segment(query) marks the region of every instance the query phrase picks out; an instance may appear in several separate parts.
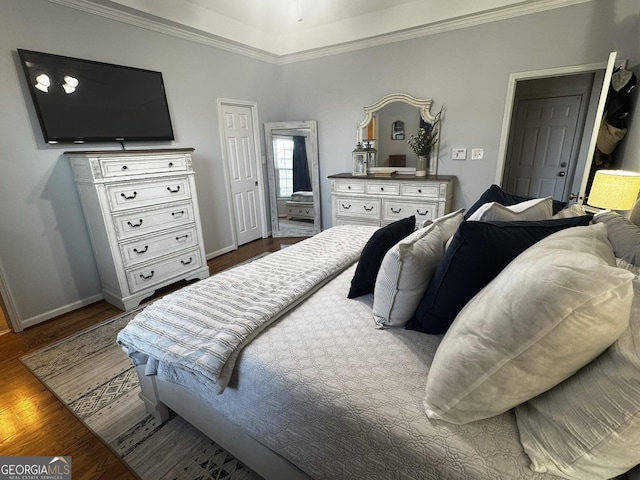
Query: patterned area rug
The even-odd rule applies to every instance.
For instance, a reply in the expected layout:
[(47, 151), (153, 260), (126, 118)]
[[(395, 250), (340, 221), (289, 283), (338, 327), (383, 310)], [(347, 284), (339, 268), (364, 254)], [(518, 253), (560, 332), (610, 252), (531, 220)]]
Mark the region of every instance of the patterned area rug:
[(91, 430), (108, 445), (142, 480), (220, 480), (257, 480), (261, 478), (215, 443), (176, 415), (162, 425), (146, 412), (142, 401), (138, 398), (139, 388), (136, 372), (127, 356), (116, 343), (116, 335), (136, 313), (137, 309), (118, 316), (22, 357), (21, 362), (50, 390)]

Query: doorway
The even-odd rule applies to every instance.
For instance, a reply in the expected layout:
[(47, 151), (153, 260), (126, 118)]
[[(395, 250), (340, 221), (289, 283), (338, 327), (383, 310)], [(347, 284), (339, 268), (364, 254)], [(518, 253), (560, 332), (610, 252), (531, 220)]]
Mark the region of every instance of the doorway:
[[(513, 73), (509, 77), (502, 130), (498, 154), (498, 160), (495, 183), (504, 187), (507, 180), (507, 154), (512, 132), (514, 131), (516, 122), (516, 93), (518, 85), (522, 82), (529, 80), (534, 82), (555, 79), (562, 77), (570, 83), (577, 78), (582, 74), (593, 74), (592, 87), (587, 95), (583, 95), (583, 101), (587, 98), (584, 127), (577, 153), (577, 157), (571, 170), (566, 170), (565, 175), (570, 177), (566, 183), (567, 187), (571, 182), (571, 187), (565, 190), (564, 198), (583, 204), (587, 196), (588, 179), (595, 147), (600, 120), (604, 113), (604, 108), (614, 67), (616, 63), (616, 52), (611, 52), (608, 61), (601, 63), (563, 67), (527, 72)], [(556, 92), (555, 96), (562, 96)], [(560, 169), (555, 172), (560, 174)], [(570, 167), (568, 162), (566, 168)]]
[[(588, 109), (590, 96), (594, 83), (595, 73), (580, 74), (521, 81), (517, 82), (514, 103), (514, 110), (508, 143), (503, 187), (506, 192), (522, 196), (539, 197), (551, 196), (556, 200), (568, 202), (571, 198), (573, 182)], [(577, 197), (577, 190), (572, 196)]]
[(218, 108), (221, 140), (227, 180), (229, 202), (234, 226), (234, 248), (257, 239), (267, 237), (266, 228), (266, 216), (264, 184), (264, 174), (261, 159), (259, 144), (259, 133), (257, 117), (257, 105), (253, 102), (218, 99)]

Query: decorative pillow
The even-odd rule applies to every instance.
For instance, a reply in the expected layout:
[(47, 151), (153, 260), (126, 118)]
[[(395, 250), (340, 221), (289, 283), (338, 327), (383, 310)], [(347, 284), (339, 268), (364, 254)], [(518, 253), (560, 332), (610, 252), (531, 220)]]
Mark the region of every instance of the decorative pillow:
[(462, 310), (438, 347), (427, 379), (425, 405), (427, 415), (431, 418), (462, 424), (500, 414), (554, 387), (595, 358), (614, 342), (627, 327), (633, 298), (632, 273), (617, 267), (602, 224), (563, 230), (542, 240), (524, 252), (510, 264)]
[(633, 281), (634, 297), (629, 326), (615, 342), (605, 352), (574, 375), (549, 391), (516, 408), (516, 413), (521, 442), (532, 462), (530, 467), (536, 472), (547, 472), (574, 480), (612, 478), (627, 471), (640, 461), (640, 349), (638, 341), (640, 334), (640, 269), (627, 264), (627, 268), (636, 274)]
[(404, 326), (413, 315), (415, 310), (444, 254), (445, 243), (451, 238), (463, 221), (463, 211), (460, 210), (439, 218), (425, 228), (418, 230), (395, 245), (385, 255), (376, 280), (374, 291), (373, 313), (377, 326)]
[(564, 209), (553, 215), (552, 219), (566, 218), (585, 215), (590, 214), (582, 205), (574, 204), (569, 207)]
[(637, 266), (640, 266), (640, 228), (627, 219), (615, 212), (609, 211), (605, 211), (594, 216), (594, 223), (602, 223), (606, 225), (608, 234), (608, 238), (612, 245), (615, 255)]
[(550, 219), (552, 216), (552, 197), (545, 197), (547, 198), (533, 199), (509, 206), (504, 206), (496, 202), (487, 203), (478, 208), (468, 219), (470, 221), (533, 221)]
[[(486, 203), (496, 202), (505, 206), (508, 206), (532, 199), (532, 197), (528, 197), (509, 194), (505, 192), (496, 184), (490, 186), (470, 208), (465, 212), (465, 219), (468, 219), (478, 208)], [(564, 202), (553, 200), (553, 214), (557, 213), (566, 207), (566, 202)]]
[(433, 334), (445, 333), (462, 308), (508, 264), (522, 252), (540, 240), (556, 232), (571, 227), (589, 225), (592, 215), (564, 219), (522, 222), (479, 222), (469, 221), (462, 224), (454, 236), (425, 293), (419, 304), (414, 316), (406, 328)]
[(385, 254), (391, 247), (414, 231), (415, 225), (415, 215), (405, 219), (399, 220), (376, 231), (365, 245), (362, 251), (351, 285), (347, 298), (355, 298), (372, 292), (374, 287), (377, 274)]

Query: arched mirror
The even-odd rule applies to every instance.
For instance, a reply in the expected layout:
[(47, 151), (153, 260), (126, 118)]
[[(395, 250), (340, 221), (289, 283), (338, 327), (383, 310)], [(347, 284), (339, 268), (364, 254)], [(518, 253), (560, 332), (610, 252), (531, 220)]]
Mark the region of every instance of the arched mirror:
[(272, 235), (276, 237), (311, 236), (321, 231), (321, 212), (319, 178), (319, 165), (317, 131), (317, 122), (313, 120), (302, 121), (268, 122), (264, 123), (266, 144)]
[[(407, 142), (411, 135), (417, 135), (419, 128), (424, 127), (428, 128), (435, 123), (435, 116), (431, 114), (432, 99), (419, 99), (407, 94), (399, 93), (393, 93), (382, 98), (375, 103), (364, 107), (365, 117), (357, 126), (357, 142), (364, 144), (368, 143), (377, 149), (377, 158), (375, 166), (369, 166), (369, 171), (375, 172), (377, 168), (383, 168), (394, 167), (399, 173), (411, 173), (415, 172), (417, 157)], [(431, 164), (437, 165), (439, 142), (431, 148)], [(398, 125), (402, 125), (402, 134), (398, 134), (399, 130)]]

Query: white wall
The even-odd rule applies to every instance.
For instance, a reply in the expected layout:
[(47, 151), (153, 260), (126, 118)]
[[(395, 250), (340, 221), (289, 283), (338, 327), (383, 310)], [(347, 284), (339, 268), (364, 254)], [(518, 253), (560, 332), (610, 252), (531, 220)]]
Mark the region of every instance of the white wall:
[[(216, 107), (216, 97), (257, 101), (261, 126), (264, 121), (317, 119), (318, 127), (324, 228), (330, 225), (330, 188), (327, 175), (350, 170), (357, 123), (364, 117), (362, 108), (389, 93), (398, 92), (435, 99), (434, 112), (446, 104), (439, 173), (458, 176), (454, 207), (468, 207), (494, 179), (508, 77), (510, 73), (606, 61), (609, 51), (618, 50), (637, 72), (640, 57), (638, 35), (640, 3), (636, 0), (598, 0), (570, 7), (393, 44), (278, 67), (194, 43), (84, 13), (43, 0), (3, 0), (0, 21), (0, 219), (0, 266), (19, 319), (30, 323), (99, 297), (100, 286), (86, 228), (64, 150), (71, 147), (49, 146), (43, 142), (17, 60), (17, 47), (163, 71), (176, 137), (171, 147), (195, 147), (198, 191), (207, 254), (221, 251), (233, 244), (222, 170)], [(640, 169), (640, 119), (631, 125), (624, 151), (624, 168)], [(485, 148), (484, 161), (451, 162), (451, 148)], [(110, 145), (91, 145), (91, 149), (114, 148)]]

